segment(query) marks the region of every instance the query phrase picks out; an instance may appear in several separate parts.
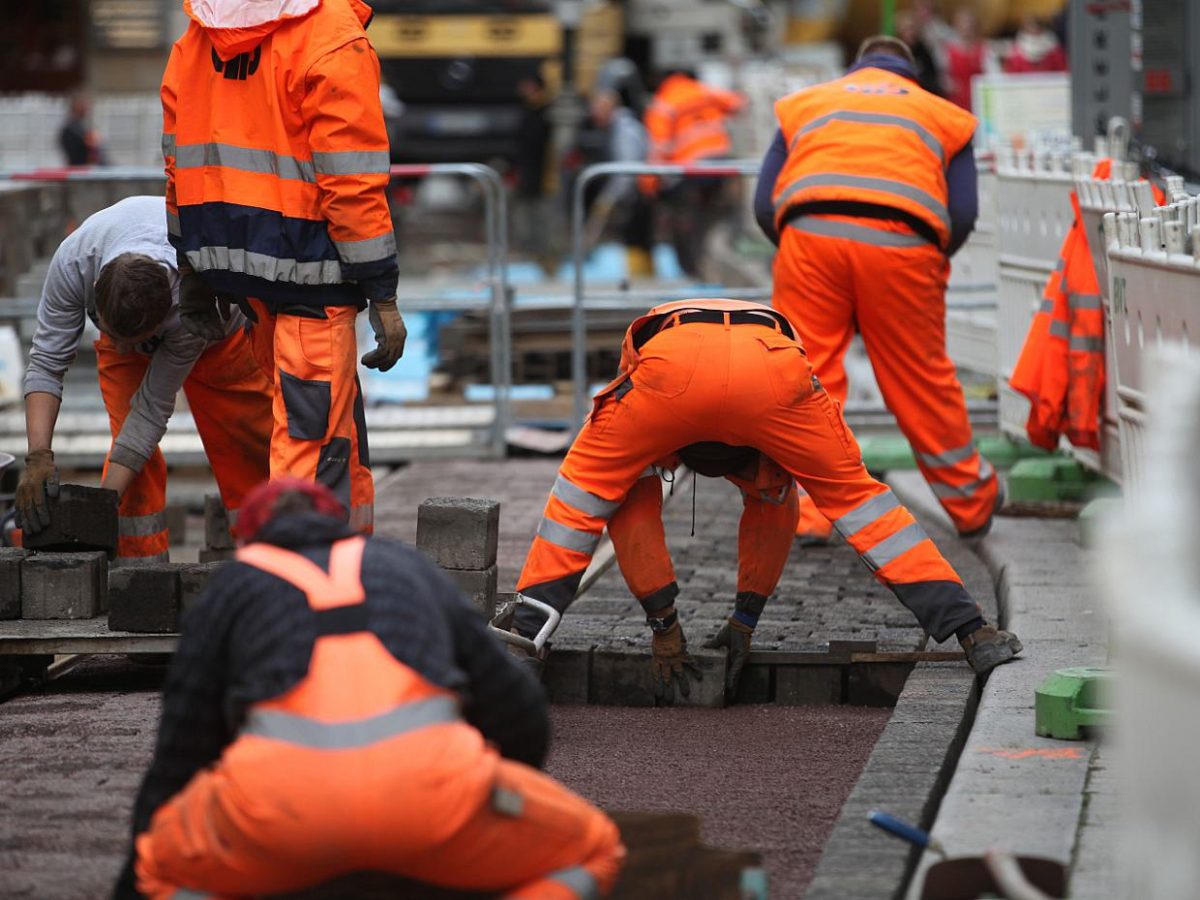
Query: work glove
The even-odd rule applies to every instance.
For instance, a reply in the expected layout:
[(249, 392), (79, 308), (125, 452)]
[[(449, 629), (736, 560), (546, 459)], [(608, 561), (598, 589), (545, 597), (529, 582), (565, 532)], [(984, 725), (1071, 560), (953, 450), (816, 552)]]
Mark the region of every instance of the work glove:
[(15, 500), (17, 523), (26, 533), (36, 534), (50, 525), (50, 513), (47, 497), (57, 498), (59, 493), (59, 474), (54, 462), (54, 453), (49, 449), (38, 449), (30, 452), (25, 458), (26, 465), (16, 489)]
[(664, 618), (649, 619), (652, 629), (652, 647), (654, 674), (654, 690), (656, 705), (674, 705), (677, 691), (680, 698), (690, 697), (690, 679), (702, 680), (702, 671), (687, 651), (687, 642), (676, 613), (672, 609)]
[(364, 366), (385, 372), (391, 369), (402, 356), (408, 331), (397, 308), (396, 298), (386, 300), (371, 301), (369, 307), (369, 321), (374, 331), (377, 343), (376, 348), (363, 356), (361, 361)]
[(735, 697), (741, 673), (748, 660), (750, 654), (753, 629), (747, 625), (731, 617), (721, 628), (716, 635), (702, 645), (707, 649), (727, 649), (727, 663), (725, 681), (725, 692), (727, 701), (732, 702)]
[(226, 326), (231, 314), (231, 304), (237, 301), (229, 295), (215, 293), (195, 271), (182, 271), (179, 292), (179, 310), (181, 322), (190, 333), (209, 342), (221, 341), (226, 335)]

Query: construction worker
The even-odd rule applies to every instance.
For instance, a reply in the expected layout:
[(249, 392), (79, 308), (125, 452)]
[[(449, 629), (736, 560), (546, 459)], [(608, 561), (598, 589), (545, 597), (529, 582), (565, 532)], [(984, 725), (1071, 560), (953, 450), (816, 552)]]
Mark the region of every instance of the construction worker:
[(51, 524), (47, 495), (57, 494), (58, 476), (52, 445), (66, 372), (73, 360), (87, 317), (101, 330), (96, 346), (99, 385), (113, 435), (100, 485), (120, 493), (118, 555), (124, 561), (165, 561), (168, 557), (168, 534), (164, 515), (167, 469), (159, 446), (181, 388), (185, 394), (223, 500), (235, 524), (245, 494), (268, 474), (272, 386), (253, 359), (240, 314), (231, 315), (214, 341), (196, 337), (181, 325), (177, 297), (179, 282), (174, 251), (168, 242), (163, 197), (130, 197), (89, 217), (59, 246), (51, 262), (41, 298), (24, 385), (29, 455), (16, 494), (17, 517), (24, 533), (36, 533)]
[[(967, 240), (977, 213), (976, 171), (971, 141), (977, 121), (970, 113), (918, 87), (910, 49), (896, 38), (868, 37), (847, 76), (793, 93), (776, 103), (779, 128), (762, 164), (755, 199), (756, 219), (778, 247), (774, 272), (773, 305), (795, 323), (819, 378), (836, 401), (845, 402), (847, 383), (843, 360), (855, 329), (861, 334), (884, 399), (913, 448), (919, 467), (962, 537), (985, 535), (1003, 496), (993, 467), (975, 448), (962, 390), (945, 346), (945, 292), (952, 254)], [(799, 535), (826, 538), (831, 530), (808, 498), (802, 497)]]
[(534, 768), (545, 759), (549, 734), (546, 701), (538, 683), (489, 635), (484, 621), (438, 568), (410, 546), (360, 535), (345, 524), (345, 511), (328, 487), (285, 476), (255, 489), (243, 510), (238, 558), (221, 569), (183, 620), (179, 645), (167, 677), (155, 755), (138, 793), (133, 818), (135, 849), (117, 885), (116, 897), (259, 896), (302, 890), (351, 873), (376, 872), (459, 890), (504, 892), (504, 897), (555, 900), (600, 896), (612, 888), (625, 854), (616, 826), (603, 813)]
[(184, 1), (190, 27), (172, 48), (162, 86), (169, 232), (180, 259), (182, 319), (204, 337), (221, 329), (222, 310), (212, 302), (212, 288), (245, 298), (256, 356), (276, 385), (270, 473), (315, 478), (331, 488), (349, 511), (351, 525), (366, 532), (373, 527), (373, 487), (357, 369), (355, 327), (357, 312), (367, 303), (378, 346), (361, 358), (365, 366), (387, 371), (402, 355), (406, 332), (396, 305), (397, 276), (396, 247), (387, 199), (389, 144), (381, 106), (379, 63), (363, 29), (372, 13), (362, 0), (289, 0), (249, 4), (236, 0)]
[[(652, 628), (652, 645), (655, 649), (655, 691), (658, 702), (672, 702), (675, 689), (683, 696), (690, 695), (689, 677), (699, 672), (682, 654), (673, 653), (668, 646), (676, 635), (668, 629), (660, 640), (653, 626), (673, 608), (679, 591), (666, 541), (662, 518), (662, 496), (660, 474), (675, 473), (681, 464), (700, 476), (726, 478), (742, 492), (743, 509), (739, 526), (737, 591), (732, 615), (716, 636), (705, 643), (706, 648), (727, 648), (726, 697), (732, 701), (749, 654), (752, 635), (770, 595), (774, 592), (789, 556), (797, 513), (797, 494), (794, 479), (785, 469), (752, 447), (715, 442), (698, 442), (682, 447), (642, 474), (607, 523), (617, 562), (628, 586), (641, 605)], [(686, 645), (681, 629), (677, 640)]]
[[(603, 530), (653, 463), (675, 453), (712, 452), (695, 445), (715, 442), (729, 446), (731, 457), (749, 447), (778, 464), (804, 488), (822, 513), (859, 554), (878, 581), (889, 587), (937, 642), (957, 635), (975, 672), (984, 672), (1012, 658), (1022, 647), (1015, 636), (987, 624), (956, 573), (894, 493), (867, 473), (858, 447), (834, 401), (819, 382), (788, 318), (761, 304), (727, 300), (685, 300), (658, 306), (632, 323), (623, 341), (620, 375), (596, 396), (593, 411), (563, 462), (517, 584), (517, 592), (564, 612), (571, 603)], [(676, 590), (649, 593), (634, 586), (647, 612), (660, 697), (668, 703), (687, 675), (690, 659), (674, 603)], [(762, 609), (761, 598), (740, 599), (720, 636), (735, 661), (749, 652), (749, 636)], [(530, 639), (542, 629), (543, 616), (530, 605), (519, 605), (513, 626), (517, 634)], [(763, 588), (775, 586), (776, 548), (763, 552), (749, 541), (738, 540), (741, 554), (762, 554)], [(744, 479), (752, 471), (748, 465), (739, 472)]]
[[(745, 100), (740, 94), (711, 87), (697, 80), (691, 72), (673, 71), (664, 78), (643, 117), (650, 143), (648, 162), (687, 165), (714, 161), (731, 156), (732, 145), (725, 122), (744, 108)], [(704, 253), (704, 241), (713, 219), (723, 180), (718, 177), (700, 176), (666, 180), (662, 196), (668, 216), (669, 231), (681, 267), (688, 276), (700, 277), (700, 262)], [(643, 191), (652, 193), (657, 189), (658, 179), (644, 176), (640, 181)]]

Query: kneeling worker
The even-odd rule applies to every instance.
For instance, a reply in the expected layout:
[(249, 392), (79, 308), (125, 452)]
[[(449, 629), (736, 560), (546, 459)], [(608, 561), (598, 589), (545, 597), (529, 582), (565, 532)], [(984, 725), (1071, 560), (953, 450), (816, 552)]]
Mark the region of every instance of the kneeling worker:
[[(792, 475), (882, 584), (888, 586), (938, 643), (957, 635), (974, 670), (981, 673), (1013, 658), (1022, 649), (1017, 637), (987, 624), (954, 570), (890, 489), (867, 474), (859, 449), (836, 404), (820, 385), (791, 325), (783, 315), (761, 304), (724, 300), (685, 300), (656, 307), (630, 325), (623, 342), (620, 375), (596, 397), (593, 411), (564, 460), (516, 587), (520, 593), (565, 612), (605, 528), (650, 465), (672, 454), (710, 442), (757, 450)], [(670, 591), (644, 597), (658, 674), (672, 678), (691, 662)], [(519, 606), (514, 629), (529, 639), (542, 627), (542, 616), (530, 605)], [(728, 627), (748, 635), (762, 606), (736, 608)], [(736, 644), (729, 632), (722, 631), (726, 645)]]
[(95, 345), (100, 388), (113, 436), (101, 484), (120, 493), (118, 557), (128, 561), (167, 560), (168, 538), (164, 514), (167, 469), (159, 447), (180, 390), (184, 391), (223, 499), (234, 521), (245, 494), (268, 475), (273, 388), (252, 355), (240, 312), (229, 317), (215, 340), (196, 337), (180, 323), (178, 300), (180, 282), (175, 253), (168, 241), (163, 197), (130, 197), (89, 217), (63, 241), (52, 259), (37, 314), (38, 321), (24, 381), (28, 453), (15, 499), (19, 526), (33, 534), (50, 524), (46, 494), (57, 491), (58, 475), (51, 446), (66, 375), (88, 317), (102, 333)]
[(417, 551), (400, 544), (357, 534), (345, 525), (346, 511), (326, 486), (285, 476), (252, 492), (242, 512), (238, 558), (224, 567), (184, 619), (180, 642), (164, 688), (163, 710), (154, 759), (139, 792), (134, 811), (135, 852), (117, 886), (116, 896), (166, 898), (186, 892), (253, 897), (299, 890), (354, 872), (382, 872), (453, 889), (504, 892), (508, 898), (572, 900), (608, 892), (625, 855), (616, 827), (603, 813), (532, 767), (542, 763), (548, 744), (547, 708), (541, 687), (503, 649), (445, 575)]

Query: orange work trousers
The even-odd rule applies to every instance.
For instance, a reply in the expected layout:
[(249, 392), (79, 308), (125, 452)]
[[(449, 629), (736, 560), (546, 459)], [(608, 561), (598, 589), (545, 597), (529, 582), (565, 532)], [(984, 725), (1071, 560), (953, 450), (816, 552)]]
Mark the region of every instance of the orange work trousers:
[(625, 853), (617, 828), (605, 814), (546, 775), (520, 763), (501, 759), (485, 747), (465, 770), (454, 750), (432, 761), (430, 749), (441, 745), (419, 732), (351, 750), (305, 750), (258, 739), (239, 739), (215, 768), (203, 771), (154, 815), (148, 830), (136, 839), (138, 889), (155, 900), (179, 895), (224, 897), (283, 893), (317, 885), (352, 872), (383, 872), (452, 889), (505, 892), (503, 896), (525, 900), (575, 900), (607, 893), (616, 881)]
[[(613, 543), (616, 559), (627, 585), (649, 616), (671, 607), (679, 592), (672, 561), (667, 548), (662, 516), (661, 480), (653, 468), (637, 481), (608, 523), (608, 532)], [(737, 603), (749, 605), (759, 611), (774, 591), (788, 559), (797, 512), (797, 493), (790, 475), (780, 484), (768, 486), (734, 476), (724, 476), (742, 491), (743, 509), (739, 524), (738, 551)], [(776, 467), (771, 460), (759, 459), (759, 470)]]
[(348, 511), (351, 528), (371, 534), (374, 521), (374, 495), (362, 394), (357, 375), (356, 308), (347, 306), (313, 307), (300, 314), (271, 312), (272, 308), (257, 298), (248, 299), (257, 320), (251, 331), (251, 340), (260, 366), (274, 382), (274, 423), (270, 447), (270, 477), (287, 475), (318, 481), (331, 489)]
[[(919, 468), (960, 534), (968, 535), (988, 526), (1000, 493), (995, 471), (974, 445), (963, 393), (945, 346), (945, 293), (950, 263), (938, 249), (899, 223), (826, 215), (799, 217), (783, 228), (774, 271), (773, 305), (795, 325), (820, 381), (835, 399), (843, 403), (848, 390), (843, 360), (856, 328), (861, 334), (885, 402), (914, 451)], [(800, 531), (820, 532), (810, 501), (802, 498)]]
[[(246, 337), (240, 331), (207, 348), (197, 360), (182, 386), (224, 504), (234, 525), (244, 496), (268, 475), (272, 388), (257, 364)], [(118, 557), (125, 560), (167, 561), (169, 542), (165, 518), (167, 467), (161, 450), (156, 449), (122, 496), (119, 508)], [(131, 401), (146, 374), (151, 357), (138, 352), (121, 353), (110, 338), (103, 334), (95, 344), (99, 383), (114, 440), (129, 414)]]
[[(798, 343), (771, 328), (752, 324), (687, 323), (662, 330), (642, 346), (638, 365), (619, 389), (600, 399), (565, 458), (518, 581), (517, 590), (563, 611), (569, 606), (606, 524), (650, 465), (692, 443), (711, 441), (756, 448), (788, 471), (857, 552), (877, 579), (888, 587), (938, 642), (981, 614), (956, 573), (891, 489), (870, 476), (836, 403), (813, 380), (813, 370)], [(537, 632), (542, 617), (528, 605), (517, 612), (516, 628), (527, 635)]]

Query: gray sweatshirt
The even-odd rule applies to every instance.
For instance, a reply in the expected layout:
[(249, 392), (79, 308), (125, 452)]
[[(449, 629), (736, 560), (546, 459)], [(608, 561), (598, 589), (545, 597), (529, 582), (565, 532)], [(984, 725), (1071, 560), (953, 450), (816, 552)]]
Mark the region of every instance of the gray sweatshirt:
[[(53, 257), (38, 308), (38, 321), (24, 382), (24, 393), (43, 392), (61, 398), (65, 373), (73, 361), (85, 323), (85, 315), (97, 324), (94, 284), (104, 265), (123, 253), (139, 253), (153, 258), (169, 270), (173, 307), (151, 340), (136, 349), (150, 358), (143, 380), (130, 401), (130, 411), (111, 449), (110, 460), (139, 472), (160, 442), (175, 406), (176, 396), (207, 343), (191, 334), (181, 323), (177, 307), (179, 281), (175, 251), (167, 240), (165, 200), (161, 197), (141, 196), (128, 198), (90, 216), (62, 242)], [(226, 325), (227, 336), (244, 325), (244, 318), (237, 312)]]

